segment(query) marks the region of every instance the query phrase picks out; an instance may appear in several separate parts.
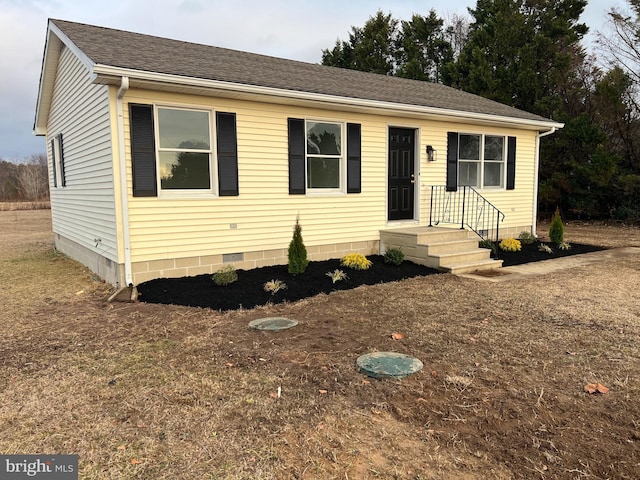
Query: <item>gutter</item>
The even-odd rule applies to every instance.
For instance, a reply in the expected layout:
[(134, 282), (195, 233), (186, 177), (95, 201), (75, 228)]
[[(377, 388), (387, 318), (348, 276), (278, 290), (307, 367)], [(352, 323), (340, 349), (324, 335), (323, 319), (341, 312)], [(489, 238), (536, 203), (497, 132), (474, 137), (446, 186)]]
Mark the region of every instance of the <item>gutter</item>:
[(534, 182), (533, 211), (533, 216), (532, 235), (536, 236), (537, 224), (537, 205), (538, 201), (539, 179), (539, 166), (540, 144), (540, 138), (553, 134), (557, 131), (557, 128), (561, 128), (565, 125), (560, 123), (561, 127), (552, 126), (548, 131), (542, 132), (538, 132), (536, 138), (535, 151)]
[(118, 133), (118, 154), (120, 165), (120, 188), (122, 215), (122, 230), (123, 238), (125, 286), (133, 286), (132, 273), (130, 236), (129, 227), (127, 178), (126, 171), (126, 155), (124, 131), (123, 102), (123, 98), (129, 88), (129, 77), (122, 76), (116, 98), (117, 125)]
[(520, 127), (534, 127), (532, 129), (561, 128), (563, 124), (551, 121), (538, 120), (455, 110), (433, 107), (395, 103), (386, 101), (364, 99), (270, 87), (191, 77), (136, 70), (99, 64), (93, 66), (94, 82), (108, 84), (123, 76), (127, 76), (136, 81), (168, 85), (173, 85), (177, 87), (191, 87), (203, 89), (215, 89), (222, 91), (252, 95), (269, 96), (304, 101), (321, 102), (325, 108), (327, 104), (365, 108), (380, 109), (396, 113), (424, 115), (431, 115), (439, 117), (446, 116), (451, 118), (498, 124), (507, 124)]

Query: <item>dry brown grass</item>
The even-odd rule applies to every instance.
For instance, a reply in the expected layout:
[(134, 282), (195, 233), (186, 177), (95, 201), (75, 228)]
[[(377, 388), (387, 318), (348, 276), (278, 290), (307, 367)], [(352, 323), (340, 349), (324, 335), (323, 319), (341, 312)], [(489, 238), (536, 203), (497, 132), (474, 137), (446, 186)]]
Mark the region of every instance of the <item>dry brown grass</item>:
[(25, 201), (23, 202), (0, 202), (0, 211), (32, 210), (46, 210), (51, 208), (50, 201)]
[[(438, 275), (324, 295), (290, 304), (226, 313), (184, 307), (105, 302), (112, 289), (96, 281), (85, 268), (52, 251), (48, 211), (0, 213), (0, 302), (5, 320), (0, 327), (0, 451), (7, 453), (79, 453), (81, 478), (92, 479), (288, 479), (383, 479), (640, 478), (640, 304), (634, 294), (640, 284), (640, 256), (499, 283), (489, 283), (448, 275)], [(404, 380), (371, 380), (356, 372), (355, 359), (362, 353), (391, 349), (421, 358), (425, 370)], [(640, 245), (640, 230), (569, 224), (566, 240), (607, 245)], [(299, 319), (297, 328), (276, 334), (249, 330), (248, 321), (277, 314)], [(612, 390), (604, 396), (583, 393), (584, 384), (599, 381)], [(404, 332), (403, 340), (392, 340), (391, 332)]]

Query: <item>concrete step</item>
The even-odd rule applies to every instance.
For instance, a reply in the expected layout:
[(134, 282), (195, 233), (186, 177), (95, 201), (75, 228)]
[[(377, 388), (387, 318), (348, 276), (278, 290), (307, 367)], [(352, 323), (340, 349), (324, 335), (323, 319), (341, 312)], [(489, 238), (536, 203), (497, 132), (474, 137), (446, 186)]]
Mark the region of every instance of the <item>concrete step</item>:
[(489, 259), (482, 261), (477, 261), (466, 263), (462, 263), (445, 266), (441, 266), (440, 269), (445, 272), (456, 274), (470, 273), (472, 272), (490, 270), (497, 269), (501, 268), (502, 264), (502, 260)]
[(447, 242), (437, 243), (430, 243), (426, 245), (427, 249), (426, 250), (428, 255), (436, 255), (464, 251), (474, 250), (478, 248), (479, 239), (463, 239), (461, 240), (455, 240)]
[(490, 250), (477, 248), (476, 249), (443, 254), (433, 255), (434, 257), (439, 258), (441, 267), (453, 264), (474, 262), (475, 261), (483, 261), (490, 258)]

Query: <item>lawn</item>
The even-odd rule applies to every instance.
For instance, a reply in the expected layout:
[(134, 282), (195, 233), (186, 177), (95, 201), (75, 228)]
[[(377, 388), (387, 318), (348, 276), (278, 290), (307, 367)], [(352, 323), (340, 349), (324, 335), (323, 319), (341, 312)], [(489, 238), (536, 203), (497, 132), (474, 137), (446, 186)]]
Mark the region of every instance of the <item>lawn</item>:
[[(48, 211), (0, 212), (0, 295), (5, 321), (0, 324), (0, 451), (7, 453), (78, 453), (81, 478), (92, 479), (318, 479), (486, 479), (640, 478), (640, 303), (634, 293), (640, 283), (640, 255), (538, 276), (521, 276), (495, 283), (439, 274), (318, 295), (300, 301), (225, 312), (204, 308), (140, 303), (105, 302), (112, 290), (98, 281), (85, 268), (52, 251)], [(357, 372), (355, 361), (360, 354), (389, 350), (410, 354), (425, 363), (423, 371), (401, 380), (372, 380)], [(640, 228), (568, 224), (565, 237), (570, 242), (608, 246), (640, 246)], [(298, 319), (298, 327), (277, 333), (251, 330), (248, 321), (273, 315)], [(584, 393), (584, 385), (598, 382), (611, 389), (605, 394)]]

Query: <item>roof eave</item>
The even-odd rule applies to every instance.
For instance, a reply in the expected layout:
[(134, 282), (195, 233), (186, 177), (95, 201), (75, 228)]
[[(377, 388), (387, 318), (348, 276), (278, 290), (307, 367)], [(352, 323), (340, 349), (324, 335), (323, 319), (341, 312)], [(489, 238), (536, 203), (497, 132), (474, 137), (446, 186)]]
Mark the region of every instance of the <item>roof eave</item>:
[(129, 78), (133, 86), (136, 81), (141, 85), (161, 85), (166, 89), (194, 88), (269, 98), (293, 100), (300, 103), (319, 103), (325, 108), (330, 107), (364, 109), (412, 116), (446, 118), (461, 121), (472, 121), (476, 123), (516, 127), (531, 130), (544, 131), (561, 128), (565, 125), (551, 120), (543, 121), (439, 108), (332, 95), (229, 82), (130, 69), (101, 64), (96, 64), (93, 68), (97, 83), (118, 84), (123, 75)]

